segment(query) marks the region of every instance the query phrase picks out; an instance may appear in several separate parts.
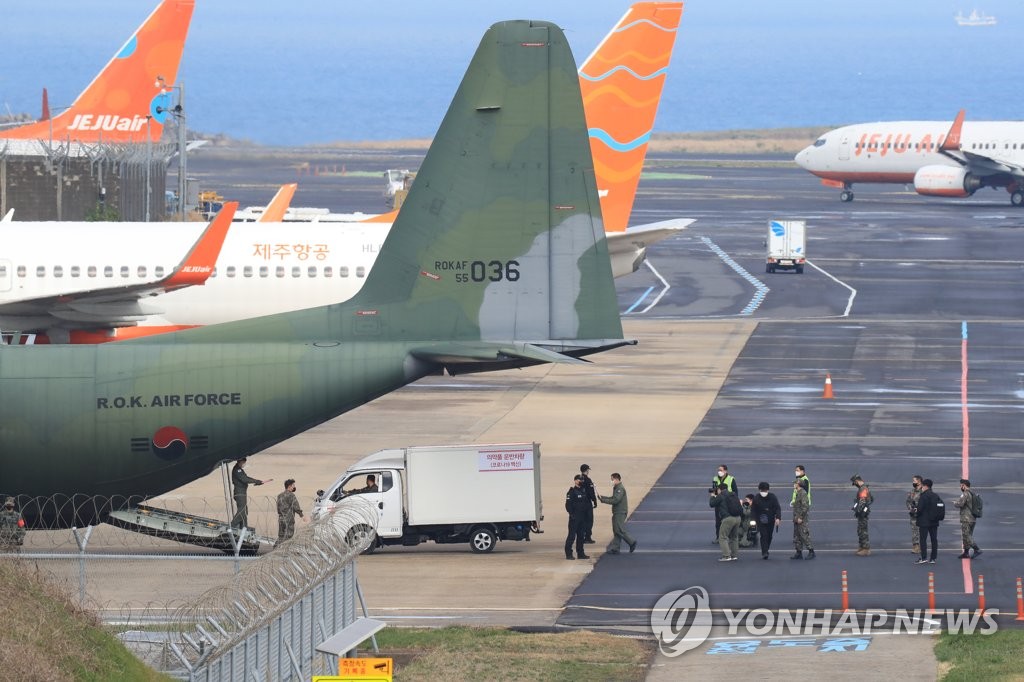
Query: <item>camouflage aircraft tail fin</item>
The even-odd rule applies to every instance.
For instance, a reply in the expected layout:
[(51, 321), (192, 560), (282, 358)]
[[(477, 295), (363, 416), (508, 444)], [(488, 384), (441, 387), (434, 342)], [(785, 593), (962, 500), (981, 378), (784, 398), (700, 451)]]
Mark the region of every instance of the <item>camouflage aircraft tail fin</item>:
[(359, 294), (345, 303), (180, 332), (174, 336), (193, 341), (277, 340), (399, 343), (415, 358), (455, 373), (557, 361), (570, 362), (585, 355), (624, 344), (606, 239), (603, 228), (577, 73), (565, 36), (556, 25), (535, 21), (511, 21), (496, 24), (486, 33), (435, 138), (407, 198)]
[[(510, 21), (494, 25), (484, 37), (361, 292), (345, 307), (364, 320), (397, 309), (407, 322), (400, 326), (379, 317), (381, 336), (458, 341), (468, 357), (467, 340), (505, 345), (496, 354), (540, 361), (541, 352), (514, 351), (514, 340), (576, 356), (623, 337), (601, 218), (578, 79), (570, 50), (561, 29), (546, 22)], [(451, 345), (438, 344), (438, 357), (455, 352)], [(424, 348), (421, 358), (433, 352)]]

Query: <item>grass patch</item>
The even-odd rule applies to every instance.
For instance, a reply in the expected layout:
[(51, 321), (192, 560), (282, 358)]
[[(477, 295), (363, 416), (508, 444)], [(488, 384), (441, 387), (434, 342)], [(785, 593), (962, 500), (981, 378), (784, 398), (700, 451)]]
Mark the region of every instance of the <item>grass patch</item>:
[(648, 671), (648, 662), (654, 651), (654, 643), (585, 631), (558, 633), (523, 633), (497, 628), (448, 627), (443, 629), (387, 628), (376, 635), (383, 656), (395, 658), (395, 679), (404, 682), (446, 679), (559, 681), (596, 680), (639, 681), (644, 679)]
[(983, 680), (1024, 680), (1024, 630), (1002, 630), (989, 635), (976, 634), (966, 635), (952, 635), (944, 632), (935, 648), (935, 653), (944, 671), (941, 678), (944, 682), (975, 682)]
[(3, 557), (0, 561), (0, 613), (5, 614), (0, 633), (0, 667), (5, 679), (25, 681), (69, 679), (90, 681), (125, 680), (142, 681), (170, 679), (148, 668), (121, 644), (119, 640), (102, 627), (95, 615), (78, 607), (64, 590), (53, 584), (22, 561)]

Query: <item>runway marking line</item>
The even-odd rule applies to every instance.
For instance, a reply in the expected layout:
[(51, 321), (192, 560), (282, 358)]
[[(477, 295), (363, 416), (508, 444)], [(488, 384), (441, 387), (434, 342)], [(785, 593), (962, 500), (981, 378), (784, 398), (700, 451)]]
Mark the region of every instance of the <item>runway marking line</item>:
[[(962, 478), (969, 478), (969, 442), (970, 438), (969, 421), (968, 384), (968, 356), (967, 352), (968, 336), (967, 322), (962, 320), (961, 327), (961, 399), (962, 429)], [(973, 577), (970, 559), (961, 559), (964, 589), (965, 594), (973, 594)]]

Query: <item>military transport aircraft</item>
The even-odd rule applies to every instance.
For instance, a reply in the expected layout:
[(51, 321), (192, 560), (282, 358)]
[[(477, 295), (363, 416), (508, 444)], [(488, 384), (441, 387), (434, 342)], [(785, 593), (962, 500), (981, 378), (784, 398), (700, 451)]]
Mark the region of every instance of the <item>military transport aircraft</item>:
[(347, 302), (110, 344), (0, 346), (0, 420), (0, 495), (16, 495), (27, 522), (33, 526), (86, 525), (101, 521), (107, 511), (173, 489), (209, 473), (221, 462), (254, 453), (427, 375), (497, 370), (551, 362), (579, 363), (581, 357), (636, 342), (623, 339), (575, 65), (565, 36), (556, 25), (539, 20), (496, 23), (485, 35), (432, 144), (402, 210), (360, 292)]

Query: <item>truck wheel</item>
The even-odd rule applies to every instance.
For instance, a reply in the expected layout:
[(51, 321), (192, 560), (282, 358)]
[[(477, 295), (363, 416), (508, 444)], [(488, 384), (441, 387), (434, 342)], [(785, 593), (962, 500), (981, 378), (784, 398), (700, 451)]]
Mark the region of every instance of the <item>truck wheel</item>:
[(376, 549), (377, 541), (372, 529), (368, 526), (360, 524), (350, 529), (346, 534), (346, 544), (352, 547), (358, 546), (367, 542), (367, 537), (369, 534), (372, 538), (364, 549), (360, 553), (364, 555), (371, 554)]
[(490, 528), (477, 528), (471, 533), (470, 540), (471, 549), (475, 553), (486, 553), (492, 551), (496, 543), (496, 535)]

